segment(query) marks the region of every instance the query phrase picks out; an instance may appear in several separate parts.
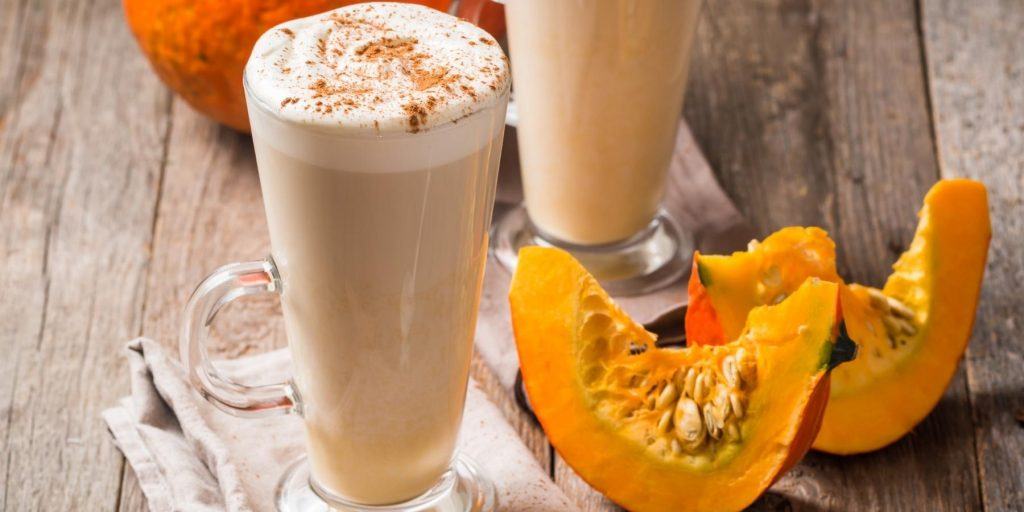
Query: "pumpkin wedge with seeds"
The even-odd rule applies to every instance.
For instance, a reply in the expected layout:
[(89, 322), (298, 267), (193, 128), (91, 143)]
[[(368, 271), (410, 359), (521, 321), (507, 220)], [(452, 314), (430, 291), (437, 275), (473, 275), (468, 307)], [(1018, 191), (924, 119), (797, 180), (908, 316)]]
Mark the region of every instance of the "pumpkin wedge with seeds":
[(828, 371), (837, 334), (837, 284), (812, 278), (779, 305), (756, 308), (749, 315), (747, 325), (731, 344), (687, 348), (656, 348), (654, 336), (626, 315), (576, 260), (563, 250), (533, 247), (522, 249), (510, 292), (512, 317), (525, 387), (534, 410), (552, 445), (585, 481), (614, 501), (633, 511), (739, 510), (748, 505), (806, 453), (819, 428), (828, 393)]
[(690, 284), (690, 304), (686, 319), (687, 342), (691, 345), (719, 344), (739, 331), (752, 307), (780, 301), (810, 276), (839, 283), (842, 315), (851, 338), (860, 346), (860, 357), (834, 371), (831, 396), (821, 431), (813, 448), (842, 455), (876, 450), (898, 440), (928, 415), (939, 401), (954, 374), (970, 338), (991, 235), (986, 190), (981, 183), (970, 180), (942, 180), (927, 193), (914, 240), (893, 266), (893, 271), (882, 290), (856, 284), (845, 286), (835, 270), (835, 245), (825, 232), (817, 228), (786, 227), (760, 242), (752, 242), (748, 251), (725, 256), (695, 255)]

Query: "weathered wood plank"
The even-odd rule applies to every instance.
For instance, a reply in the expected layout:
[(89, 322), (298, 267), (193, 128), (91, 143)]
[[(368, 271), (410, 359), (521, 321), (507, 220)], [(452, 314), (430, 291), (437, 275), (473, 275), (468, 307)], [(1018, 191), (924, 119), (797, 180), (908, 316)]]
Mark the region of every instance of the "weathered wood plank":
[[(849, 459), (813, 455), (754, 508), (895, 508), (926, 504), (933, 508), (972, 509), (1013, 510), (1024, 498), (1023, 431), (1013, 416), (1021, 410), (1021, 347), (1013, 334), (1024, 309), (1019, 292), (1024, 276), (1019, 240), (1024, 239), (1023, 129), (1022, 11), (1019, 2), (988, 0), (968, 5), (946, 0), (923, 0), (922, 19), (940, 162), (932, 156), (916, 26), (911, 2), (711, 2), (702, 24), (686, 116), (729, 192), (764, 233), (786, 223), (815, 223), (827, 226), (839, 242), (846, 276), (877, 284), (912, 232), (914, 208), (940, 167), (943, 176), (972, 176), (990, 185), (995, 236), (976, 333), (965, 366), (937, 411), (908, 439), (877, 454)], [(182, 303), (203, 274), (228, 260), (259, 257), (266, 251), (265, 230), (248, 139), (213, 127), (177, 102), (169, 160), (175, 170), (167, 176), (154, 240), (149, 233), (160, 177), (169, 99), (140, 58), (121, 22), (118, 2), (55, 3), (0, 1), (0, 267), (0, 376), (0, 439), (4, 439), (1, 509), (110, 509), (117, 500), (121, 459), (108, 442), (97, 412), (125, 389), (118, 344), (139, 331), (174, 345)], [(246, 301), (226, 314), (219, 326), (221, 354), (233, 356), (282, 344), (275, 300)], [(525, 435), (538, 457), (547, 457), (544, 444), (474, 362), (474, 375)], [(602, 510), (608, 505), (559, 462), (555, 478), (588, 510)], [(120, 497), (122, 511), (145, 508), (129, 468)], [(147, 282), (145, 249), (152, 243), (156, 256)], [(963, 452), (975, 443), (980, 472)], [(981, 476), (981, 495), (971, 479)]]
[[(269, 244), (251, 138), (220, 126), (199, 115), (179, 98), (175, 98), (165, 174), (154, 235), (152, 270), (148, 278), (143, 333), (176, 351), (182, 312), (189, 296), (204, 276), (225, 263), (263, 258), (268, 252)], [(230, 357), (259, 352), (286, 345), (278, 298), (269, 296), (245, 297), (228, 306), (215, 324), (210, 346), (213, 357)]]
[[(932, 141), (915, 5), (909, 0), (842, 2), (787, 0), (757, 1), (708, 1), (698, 33), (685, 114), (696, 137), (727, 191), (763, 234), (790, 224), (821, 225), (830, 231), (839, 246), (840, 269), (847, 278), (869, 283), (881, 283), (895, 257), (911, 240), (920, 199), (939, 174)], [(922, 507), (932, 510), (966, 510), (980, 507), (974, 462), (973, 433), (966, 403), (966, 388), (962, 376), (955, 381), (939, 408), (906, 439), (874, 455), (843, 458), (812, 454), (753, 508), (880, 510)]]
[(591, 487), (577, 475), (573, 469), (567, 465), (556, 452), (554, 463), (554, 479), (558, 485), (582, 512), (594, 512), (617, 511), (623, 510)]
[(1019, 416), (1024, 412), (1024, 372), (1024, 345), (1020, 344), (1019, 323), (1024, 316), (1024, 249), (1024, 85), (1024, 3), (1010, 0), (986, 0), (967, 3), (945, 0), (925, 0), (922, 5), (922, 21), (940, 167), (943, 177), (968, 177), (980, 180), (988, 186), (993, 232), (988, 265), (974, 335), (965, 360), (972, 407), (981, 492), (986, 511), (1019, 510), (1024, 500), (1024, 426)]
[(2, 460), (0, 508), (14, 510), (111, 510), (116, 504), (123, 460), (110, 440), (99, 414), (127, 388), (120, 345), (140, 329), (142, 297), (160, 171), (169, 97), (135, 51), (116, 0), (90, 2), (1, 2), (0, 99), (0, 274), (0, 389)]
[(125, 464), (117, 510), (124, 511), (128, 511), (149, 512), (149, 508), (144, 494), (140, 486), (135, 473), (130, 464)]

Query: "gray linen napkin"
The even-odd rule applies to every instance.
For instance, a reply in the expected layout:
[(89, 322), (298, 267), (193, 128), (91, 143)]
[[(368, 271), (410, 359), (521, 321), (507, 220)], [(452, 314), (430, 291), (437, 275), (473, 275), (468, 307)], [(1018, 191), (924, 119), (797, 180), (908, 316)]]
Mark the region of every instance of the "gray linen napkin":
[[(675, 149), (668, 173), (668, 183), (663, 206), (683, 230), (691, 234), (696, 248), (703, 252), (720, 253), (743, 249), (756, 233), (721, 188), (686, 123), (680, 120)], [(518, 360), (511, 326), (507, 296), (511, 275), (493, 257), (487, 263), (476, 334), (476, 348), (506, 388), (510, 389), (514, 384), (518, 367)], [(687, 302), (686, 282), (689, 276), (685, 275), (678, 281), (650, 295), (615, 298), (616, 302), (641, 323), (648, 322), (671, 307)], [(506, 131), (506, 145), (514, 150), (503, 152), (495, 217), (523, 201), (515, 148), (516, 142), (514, 131)]]
[[(301, 419), (292, 415), (260, 419), (241, 419), (225, 414), (203, 400), (191, 387), (178, 361), (154, 341), (142, 338), (130, 342), (126, 349), (130, 370), (131, 394), (103, 414), (117, 444), (137, 474), (139, 482), (153, 512), (178, 511), (273, 511), (275, 486), (285, 469), (304, 452)], [(500, 511), (559, 511), (576, 510), (566, 496), (557, 488), (498, 410), (471, 381), (458, 449), (472, 457), (497, 487)], [(218, 363), (218, 367), (233, 380), (249, 383), (280, 381), (288, 374), (290, 363), (287, 349)]]

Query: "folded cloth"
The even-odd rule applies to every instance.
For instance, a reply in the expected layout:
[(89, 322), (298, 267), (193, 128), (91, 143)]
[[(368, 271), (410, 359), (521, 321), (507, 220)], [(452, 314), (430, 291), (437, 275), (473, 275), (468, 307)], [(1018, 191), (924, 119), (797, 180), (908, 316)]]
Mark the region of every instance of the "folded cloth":
[[(304, 452), (301, 419), (293, 415), (256, 419), (243, 419), (228, 415), (206, 402), (191, 388), (183, 368), (157, 342), (142, 338), (131, 341), (127, 347), (130, 372), (131, 394), (103, 414), (117, 444), (136, 473), (151, 510), (156, 511), (274, 511), (274, 488), (286, 469)], [(540, 466), (495, 405), (471, 381), (458, 448), (471, 457), (498, 488), (499, 511), (563, 511), (576, 509)], [(218, 363), (218, 368), (232, 380), (248, 383), (282, 381), (288, 375), (290, 363), (287, 349)]]
[[(673, 157), (670, 164), (663, 207), (684, 231), (693, 237), (694, 247), (704, 252), (719, 253), (743, 249), (756, 233), (719, 185), (709, 164), (702, 153), (685, 121), (680, 120)], [(493, 257), (487, 262), (476, 335), (476, 347), (503, 386), (510, 389), (514, 384), (519, 365), (511, 327), (507, 295), (511, 276)], [(631, 297), (615, 297), (616, 301), (638, 322), (649, 322), (670, 308), (687, 302), (686, 275), (679, 280), (651, 294)], [(501, 210), (507, 211), (522, 202), (522, 192), (517, 160), (514, 152), (504, 152), (500, 175), (496, 218)], [(515, 145), (514, 133), (506, 132), (507, 144)]]

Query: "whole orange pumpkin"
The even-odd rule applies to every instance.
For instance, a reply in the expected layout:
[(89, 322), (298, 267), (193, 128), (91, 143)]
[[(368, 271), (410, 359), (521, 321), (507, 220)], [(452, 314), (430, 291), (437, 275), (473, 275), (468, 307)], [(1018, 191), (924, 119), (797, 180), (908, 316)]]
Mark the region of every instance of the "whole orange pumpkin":
[[(315, 14), (353, 3), (359, 0), (124, 0), (126, 19), (142, 50), (162, 80), (197, 110), (228, 126), (248, 133), (249, 127), (242, 84), (242, 73), (254, 43), (263, 32), (284, 21)], [(421, 0), (416, 2), (446, 11), (451, 0)]]

